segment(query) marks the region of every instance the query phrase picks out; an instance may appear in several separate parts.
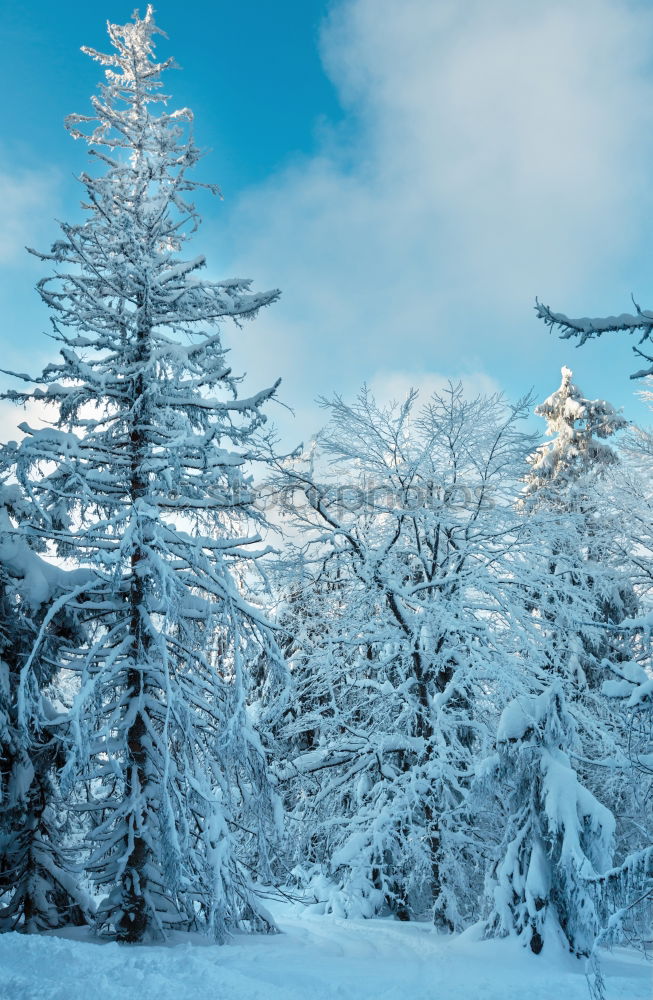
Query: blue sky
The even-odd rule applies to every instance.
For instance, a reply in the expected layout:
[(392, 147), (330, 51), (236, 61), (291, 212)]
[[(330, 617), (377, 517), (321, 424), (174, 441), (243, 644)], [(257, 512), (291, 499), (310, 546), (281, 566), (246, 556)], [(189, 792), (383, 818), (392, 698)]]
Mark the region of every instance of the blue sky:
[[(582, 316), (628, 311), (631, 291), (644, 308), (653, 308), (649, 238), (652, 216), (653, 4), (634, 0), (465, 0), (243, 0), (183, 3), (160, 0), (156, 19), (169, 36), (158, 51), (175, 56), (183, 71), (168, 74), (173, 103), (194, 109), (198, 142), (212, 151), (201, 164), (201, 177), (219, 182), (226, 200), (201, 204), (205, 221), (193, 249), (207, 255), (211, 277), (252, 276), (257, 288), (281, 287), (283, 298), (233, 341), (233, 366), (247, 371), (251, 390), (283, 376), (282, 399), (297, 411), (294, 421), (280, 408), (274, 414), (288, 443), (307, 438), (321, 420), (313, 400), (334, 390), (350, 396), (366, 380), (383, 399), (402, 396), (410, 383), (430, 392), (450, 376), (468, 381), (471, 391), (501, 388), (514, 398), (533, 387), (539, 399), (558, 386), (560, 365), (568, 363), (587, 395), (607, 397), (634, 419), (647, 419), (628, 376), (637, 366), (627, 337), (608, 337), (578, 349), (551, 336), (532, 314), (535, 294), (555, 309)], [(61, 122), (69, 111), (84, 112), (99, 78), (97, 65), (78, 51), (82, 44), (105, 48), (105, 19), (123, 22), (132, 14), (130, 4), (0, 0), (2, 123), (0, 148), (0, 304), (4, 365), (30, 371), (53, 355), (54, 343), (43, 336), (48, 318), (33, 288), (44, 267), (24, 252), (25, 243), (46, 249), (57, 234), (55, 219), (77, 217), (80, 189), (73, 176), (86, 166), (85, 148), (68, 137)]]

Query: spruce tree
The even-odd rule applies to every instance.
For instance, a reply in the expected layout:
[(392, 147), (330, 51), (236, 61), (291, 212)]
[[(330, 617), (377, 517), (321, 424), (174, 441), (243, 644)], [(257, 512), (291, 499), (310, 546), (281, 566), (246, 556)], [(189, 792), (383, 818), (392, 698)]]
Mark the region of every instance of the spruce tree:
[[(602, 495), (601, 488), (609, 471), (619, 463), (619, 457), (610, 440), (628, 425), (622, 415), (607, 401), (587, 398), (574, 382), (571, 370), (563, 366), (561, 386), (535, 409), (535, 414), (545, 419), (547, 440), (526, 458), (530, 468), (520, 502), (522, 510), (530, 514), (553, 515), (547, 534), (552, 578), (567, 574), (578, 589), (588, 591), (591, 613), (579, 626), (576, 637), (566, 628), (560, 634), (557, 661), (551, 665), (554, 671), (568, 670), (571, 683), (581, 688), (598, 689), (604, 677), (603, 661), (608, 657), (628, 658), (629, 650), (617, 648), (625, 639), (604, 627), (613, 626), (636, 611), (637, 603), (632, 587), (614, 551), (614, 542), (620, 531), (616, 513)], [(538, 612), (555, 628), (559, 611), (552, 608), (558, 601), (553, 579), (538, 603)], [(598, 626), (592, 633), (592, 620)]]
[[(578, 769), (582, 782), (619, 816), (633, 816), (633, 776), (625, 753), (626, 739), (624, 719), (604, 695), (604, 684), (615, 669), (627, 668), (634, 652), (632, 631), (620, 628), (621, 621), (637, 612), (638, 600), (628, 568), (630, 527), (618, 503), (614, 502), (614, 488), (623, 474), (619, 455), (614, 446), (617, 434), (627, 426), (626, 420), (607, 400), (587, 398), (574, 381), (571, 370), (563, 366), (561, 386), (534, 410), (546, 420), (547, 440), (528, 457), (529, 469), (519, 507), (533, 522), (542, 521), (542, 546), (549, 554), (549, 579), (534, 598), (534, 612), (550, 640), (549, 673), (562, 680), (569, 707), (576, 721), (582, 752)], [(583, 594), (584, 608), (577, 600)]]
[(576, 744), (576, 727), (565, 701), (561, 681), (557, 682), (536, 697), (521, 697), (508, 704), (501, 717), (497, 733), (497, 754), (487, 762), (483, 777), (497, 799), (506, 803), (507, 820), (499, 858), (490, 875), (487, 890), (491, 908), (484, 927), (488, 937), (515, 934), (538, 955), (553, 935), (559, 937), (576, 956), (588, 955), (603, 921), (598, 888), (599, 878), (611, 867), (615, 818), (579, 781), (570, 758)]
[[(174, 62), (155, 60), (154, 42), (158, 31), (151, 6), (125, 26), (108, 24), (111, 53), (84, 50), (106, 70), (91, 115), (70, 115), (66, 124), (72, 136), (87, 140), (99, 174), (82, 173), (84, 221), (65, 224), (49, 255), (33, 251), (55, 271), (37, 286), (52, 315), (54, 337), (61, 344), (59, 359), (30, 380), (36, 388), (7, 394), (16, 401), (39, 400), (53, 410), (53, 426), (27, 431), (18, 451), (16, 474), (42, 512), (41, 542), (97, 572), (95, 587), (77, 607), (91, 636), (68, 661), (79, 682), (69, 720), (70, 748), (63, 781), (71, 796), (84, 778), (93, 795), (79, 806), (91, 816), (87, 870), (105, 896), (98, 911), (98, 928), (121, 941), (141, 941), (164, 935), (167, 929), (200, 926), (220, 938), (233, 926), (269, 926), (237, 847), (236, 829), (246, 828), (267, 875), (263, 849), (269, 838), (272, 806), (262, 745), (248, 711), (248, 663), (265, 651), (267, 691), (281, 673), (279, 658), (261, 611), (245, 599), (246, 575), (254, 572), (259, 538), (247, 462), (263, 454), (263, 404), (273, 396), (277, 385), (242, 399), (223, 344), (223, 322), (240, 323), (277, 298), (277, 291), (253, 295), (246, 280), (211, 281), (202, 277), (203, 256), (186, 259), (181, 250), (200, 222), (191, 196), (201, 185), (188, 176), (201, 155), (191, 136), (191, 111), (168, 109), (160, 77)], [(257, 711), (259, 725), (266, 725), (266, 707)]]
[(573, 372), (564, 365), (561, 371), (562, 379), (560, 387), (535, 409), (535, 414), (546, 419), (546, 434), (551, 440), (538, 447), (528, 459), (531, 470), (526, 478), (525, 497), (529, 499), (528, 507), (541, 506), (572, 512), (587, 510), (590, 499), (582, 492), (591, 490), (593, 478), (618, 461), (617, 453), (606, 441), (627, 426), (627, 422), (611, 404), (603, 400), (586, 398), (573, 381)]

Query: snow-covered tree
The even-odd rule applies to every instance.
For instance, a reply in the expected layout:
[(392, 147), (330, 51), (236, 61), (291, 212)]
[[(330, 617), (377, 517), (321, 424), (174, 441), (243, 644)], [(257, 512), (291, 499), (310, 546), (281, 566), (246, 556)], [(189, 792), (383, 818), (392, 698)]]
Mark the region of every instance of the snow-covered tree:
[[(589, 618), (599, 626), (599, 636), (583, 636), (581, 631), (556, 630), (556, 615), (547, 615), (554, 631), (560, 634), (558, 665), (567, 662), (566, 687), (578, 724), (580, 754), (578, 770), (588, 788), (608, 804), (617, 817), (616, 852), (621, 864), (601, 882), (605, 916), (613, 914), (602, 932), (617, 935), (618, 927), (636, 912), (641, 931), (651, 913), (633, 901), (647, 901), (646, 878), (650, 886), (651, 803), (649, 761), (652, 724), (650, 689), (650, 628), (649, 616), (652, 570), (650, 434), (633, 428), (628, 434), (621, 457), (607, 440), (627, 424), (605, 400), (587, 400), (573, 384), (569, 370), (564, 368), (562, 386), (536, 411), (547, 419), (548, 431), (555, 438), (532, 455), (523, 504), (524, 509), (556, 509), (577, 528), (578, 547), (564, 552), (565, 561), (577, 563), (571, 570), (575, 581), (585, 580), (593, 596)], [(635, 330), (634, 317), (571, 321), (537, 304), (540, 316), (550, 325), (562, 328), (564, 338), (579, 334), (582, 342), (609, 329)], [(552, 535), (552, 573), (557, 571), (561, 549)], [(649, 335), (645, 314), (639, 312), (645, 341)], [(632, 377), (643, 377), (651, 373), (643, 369)]]
[(265, 652), (267, 690), (281, 682), (282, 667), (263, 614), (246, 599), (246, 576), (255, 572), (259, 539), (247, 462), (263, 453), (263, 406), (277, 386), (242, 398), (223, 343), (222, 322), (240, 323), (277, 298), (277, 291), (253, 295), (246, 280), (211, 281), (201, 277), (204, 257), (183, 258), (181, 249), (200, 221), (191, 196), (200, 185), (188, 176), (200, 155), (190, 133), (191, 111), (168, 109), (160, 78), (173, 60), (155, 61), (152, 7), (125, 26), (108, 24), (112, 53), (84, 50), (106, 70), (91, 115), (71, 115), (66, 122), (71, 135), (87, 140), (100, 173), (82, 174), (84, 221), (64, 224), (50, 254), (36, 253), (54, 269), (37, 287), (50, 310), (61, 357), (29, 381), (36, 388), (5, 394), (16, 401), (38, 400), (53, 410), (53, 423), (42, 430), (23, 425), (26, 436), (18, 449), (15, 474), (40, 511), (38, 538), (62, 556), (94, 568), (98, 579), (83, 600), (68, 605), (83, 617), (90, 639), (67, 656), (67, 668), (78, 677), (78, 690), (68, 718), (69, 754), (63, 780), (70, 796), (81, 787), (90, 788), (90, 799), (79, 805), (91, 818), (87, 872), (106, 895), (98, 910), (98, 927), (121, 940), (138, 941), (161, 935), (170, 927), (202, 926), (220, 938), (234, 925), (262, 926), (270, 922), (252, 892), (255, 878), (239, 856), (240, 833), (255, 844), (260, 876), (267, 877), (266, 846), (271, 836), (272, 802), (257, 725), (265, 727), (271, 703), (248, 712), (249, 662)]
[[(647, 938), (650, 929), (653, 892), (653, 517), (653, 434), (644, 428), (632, 428), (622, 445), (619, 474), (611, 477), (609, 499), (619, 513), (625, 529), (615, 535), (615, 549), (621, 564), (627, 568), (638, 603), (635, 614), (627, 616), (618, 624), (619, 631), (629, 637), (630, 659), (609, 658), (601, 690), (603, 695), (612, 705), (612, 712), (620, 719), (623, 749), (632, 769), (624, 786), (628, 793), (618, 810), (617, 843), (618, 866), (603, 882), (610, 904), (610, 920), (603, 933), (612, 939), (641, 940)], [(643, 391), (642, 396), (650, 402), (650, 394)]]
[[(542, 545), (550, 553), (550, 579), (534, 603), (534, 612), (550, 636), (551, 658), (548, 671), (560, 679), (578, 726), (580, 757), (577, 767), (581, 781), (621, 819), (618, 838), (620, 851), (634, 831), (636, 790), (626, 748), (627, 738), (624, 715), (605, 694), (604, 684), (614, 669), (626, 669), (635, 652), (630, 631), (619, 627), (621, 621), (637, 612), (638, 600), (629, 563), (633, 548), (630, 522), (618, 498), (625, 471), (613, 443), (616, 435), (626, 427), (626, 421), (607, 401), (588, 399), (573, 381), (570, 369), (563, 367), (561, 387), (534, 411), (546, 420), (548, 440), (528, 458), (530, 469), (519, 505), (526, 515), (549, 514), (552, 522), (548, 533), (543, 533)], [(585, 591), (589, 599), (583, 616), (570, 616), (563, 624), (559, 619), (561, 573), (567, 574), (574, 586)], [(555, 522), (567, 528), (562, 539)]]
[[(523, 518), (513, 505), (525, 459), (534, 442), (518, 428), (526, 404), (512, 408), (499, 398), (468, 400), (458, 385), (417, 407), (415, 392), (402, 404), (380, 409), (367, 390), (351, 405), (338, 398), (328, 405), (330, 420), (310, 461), (284, 470), (289, 513), (303, 542), (296, 597), (285, 604), (282, 622), (294, 636), (291, 665), (298, 709), (287, 716), (288, 759), (280, 775), (290, 784), (301, 874), (334, 911), (370, 915), (385, 906), (404, 919), (431, 911), (441, 926), (460, 926), (476, 915), (479, 873), (492, 845), (467, 806), (467, 790), (474, 759), (491, 745), (499, 711), (516, 691), (530, 692), (546, 671), (549, 636), (531, 610), (531, 594), (551, 579), (541, 542), (550, 518)], [(575, 591), (563, 575), (558, 611), (561, 624), (588, 610), (584, 590)]]
[(611, 867), (615, 817), (580, 783), (570, 756), (575, 744), (575, 724), (565, 702), (562, 686), (559, 680), (537, 696), (516, 698), (503, 711), (497, 733), (497, 752), (480, 770), (495, 802), (504, 804), (507, 820), (499, 858), (490, 875), (487, 890), (491, 910), (484, 925), (487, 936), (517, 935), (538, 955), (553, 935), (559, 936), (576, 955), (588, 955), (602, 924), (598, 881)]
[[(578, 585), (588, 587), (595, 594), (593, 620), (614, 625), (636, 610), (637, 602), (630, 582), (620, 565), (621, 560), (614, 551), (614, 540), (618, 532), (617, 517), (601, 487), (608, 473), (619, 461), (617, 452), (608, 440), (627, 426), (627, 421), (606, 401), (588, 399), (573, 381), (571, 370), (563, 366), (561, 386), (534, 410), (546, 420), (547, 441), (528, 456), (529, 470), (520, 504), (525, 512), (545, 511), (557, 516), (568, 527), (563, 542), (554, 529), (543, 541), (551, 553), (551, 576), (558, 576), (560, 554), (565, 551), (565, 572), (571, 572)], [(565, 648), (572, 655), (566, 657), (570, 674), (576, 674), (576, 683), (596, 688), (604, 678), (603, 661), (616, 645), (615, 636), (604, 629), (597, 644), (564, 634), (558, 660), (563, 658)], [(547, 611), (546, 603), (553, 600), (554, 580), (537, 608), (555, 627), (555, 615)], [(569, 550), (570, 535), (575, 533), (577, 542)], [(553, 668), (559, 670), (562, 664), (556, 663)]]
[(528, 459), (531, 470), (526, 479), (525, 498), (531, 498), (531, 504), (542, 504), (572, 511), (582, 506), (584, 498), (578, 494), (589, 487), (599, 473), (617, 461), (617, 453), (606, 440), (627, 426), (627, 421), (606, 400), (589, 400), (573, 382), (571, 369), (563, 366), (561, 387), (535, 408), (536, 415), (543, 417), (547, 422), (546, 435), (552, 439), (538, 447)]
[(67, 573), (52, 565), (30, 547), (27, 525), (30, 507), (16, 485), (0, 485), (0, 931), (16, 930), (34, 932), (84, 921), (89, 910), (84, 894), (78, 890), (75, 869), (65, 843), (65, 817), (57, 797), (57, 774), (64, 761), (64, 746), (56, 728), (48, 725), (57, 714), (48, 698), (67, 648), (80, 639), (79, 628), (62, 597), (91, 578), (83, 571)]

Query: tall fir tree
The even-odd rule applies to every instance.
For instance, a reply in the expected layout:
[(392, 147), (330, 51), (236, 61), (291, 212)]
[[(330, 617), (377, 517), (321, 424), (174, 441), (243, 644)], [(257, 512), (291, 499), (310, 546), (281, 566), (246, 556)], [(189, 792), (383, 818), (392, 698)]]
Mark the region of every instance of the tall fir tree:
[[(600, 317), (570, 317), (563, 313), (553, 311), (550, 307), (537, 300), (535, 306), (538, 317), (552, 330), (557, 330), (562, 339), (576, 339), (580, 347), (589, 340), (597, 339), (608, 333), (618, 333), (637, 337), (631, 348), (641, 366), (631, 373), (631, 379), (646, 379), (649, 386), (653, 375), (653, 310), (643, 309), (633, 298), (634, 312)], [(629, 741), (641, 746), (642, 736), (645, 748), (644, 757), (648, 755), (650, 735), (653, 730), (653, 701), (644, 681), (639, 693), (632, 696), (631, 708), (633, 712), (631, 719), (634, 724)], [(650, 668), (650, 631), (648, 614), (638, 619), (626, 619), (625, 626), (630, 633), (631, 641), (635, 640), (640, 646), (639, 663), (634, 664), (636, 675), (643, 661)], [(649, 536), (650, 520), (646, 519), (642, 530), (636, 527), (636, 537), (644, 535), (643, 560), (641, 547), (632, 561), (637, 572), (646, 561), (650, 551)], [(651, 456), (651, 442), (650, 433), (640, 436), (639, 447), (643, 455)], [(628, 684), (635, 678), (631, 676), (621, 676), (618, 668), (617, 673), (621, 681)], [(651, 591), (647, 580), (643, 588), (639, 588), (640, 595)], [(648, 505), (649, 490), (645, 489), (644, 508)], [(650, 828), (645, 835), (650, 846), (652, 838)], [(642, 507), (635, 517), (640, 520)], [(640, 757), (640, 750), (635, 752), (636, 759)], [(650, 573), (645, 569), (645, 574), (650, 580)], [(650, 478), (650, 460), (647, 473)], [(650, 923), (650, 914), (647, 910), (647, 917)]]
[[(78, 677), (78, 692), (69, 716), (70, 748), (64, 779), (70, 795), (83, 778), (91, 789), (88, 872), (105, 895), (98, 912), (98, 928), (122, 941), (142, 941), (164, 935), (168, 928), (201, 926), (220, 939), (233, 926), (269, 926), (270, 920), (255, 898), (252, 877), (239, 852), (235, 829), (246, 828), (265, 879), (273, 806), (262, 745), (248, 709), (248, 663), (265, 651), (266, 691), (283, 682), (281, 661), (260, 609), (245, 600), (246, 575), (255, 571), (259, 539), (248, 463), (264, 451), (263, 405), (274, 395), (277, 385), (241, 399), (222, 338), (223, 320), (239, 324), (278, 297), (277, 291), (253, 295), (246, 280), (209, 281), (201, 276), (205, 258), (184, 259), (180, 251), (201, 220), (190, 198), (200, 185), (188, 176), (201, 155), (191, 136), (191, 111), (168, 109), (160, 78), (174, 61), (156, 62), (153, 45), (158, 31), (151, 6), (125, 26), (109, 24), (110, 54), (84, 49), (106, 72), (91, 115), (71, 115), (66, 122), (72, 136), (86, 139), (102, 173), (82, 174), (84, 221), (64, 224), (50, 255), (31, 251), (55, 269), (37, 287), (50, 310), (61, 357), (31, 380), (36, 388), (6, 395), (17, 401), (37, 400), (55, 410), (52, 427), (29, 428), (17, 454), (16, 475), (41, 512), (40, 540), (64, 556), (94, 567), (98, 581), (77, 608), (91, 637), (68, 661)], [(261, 727), (272, 709), (269, 702), (256, 713)]]
[[(548, 671), (560, 680), (577, 733), (575, 770), (582, 785), (617, 816), (615, 850), (618, 861), (641, 849), (649, 811), (627, 747), (632, 743), (628, 717), (617, 700), (630, 694), (636, 681), (647, 677), (637, 660), (647, 656), (631, 623), (638, 618), (643, 591), (636, 570), (647, 558), (638, 535), (637, 519), (644, 513), (641, 504), (636, 515), (627, 498), (636, 487), (615, 446), (617, 434), (627, 428), (627, 421), (608, 401), (587, 398), (574, 382), (570, 369), (564, 368), (560, 387), (534, 411), (546, 419), (548, 440), (529, 457), (530, 470), (519, 506), (532, 517), (551, 516), (551, 531), (542, 539), (550, 554), (550, 581), (539, 596), (534, 612), (551, 636), (552, 655)], [(584, 612), (563, 623), (560, 618), (560, 579), (566, 575), (576, 590), (585, 590), (588, 600)], [(595, 883), (594, 892), (599, 910), (604, 904), (598, 900), (601, 882)], [(566, 525), (565, 540), (561, 538), (555, 523)]]
[[(611, 440), (627, 426), (627, 421), (608, 401), (587, 398), (574, 382), (571, 370), (563, 366), (561, 386), (535, 409), (535, 414), (545, 419), (547, 440), (527, 458), (530, 469), (519, 505), (525, 512), (550, 514), (566, 525), (564, 539), (556, 532), (554, 523), (550, 532), (551, 574), (570, 573), (579, 587), (587, 588), (594, 594), (592, 618), (600, 627), (597, 637), (578, 636), (560, 635), (560, 650), (553, 670), (569, 670), (570, 680), (580, 687), (599, 688), (605, 673), (603, 662), (608, 656), (628, 657), (628, 651), (617, 647), (626, 640), (601, 626), (615, 626), (625, 617), (635, 612), (637, 604), (633, 589), (614, 552), (614, 540), (619, 532), (617, 518), (602, 495), (601, 486), (608, 472), (618, 464), (619, 458)], [(556, 603), (550, 586), (537, 612), (547, 617), (546, 601)], [(555, 627), (555, 613), (548, 612), (548, 617)], [(577, 540), (569, 546), (573, 534)]]

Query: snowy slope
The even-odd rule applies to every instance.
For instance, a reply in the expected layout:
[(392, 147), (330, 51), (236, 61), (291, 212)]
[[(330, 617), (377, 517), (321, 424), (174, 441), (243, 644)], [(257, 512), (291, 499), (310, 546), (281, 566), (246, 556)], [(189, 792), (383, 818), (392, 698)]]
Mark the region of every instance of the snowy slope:
[[(583, 963), (563, 954), (533, 956), (511, 941), (480, 941), (438, 935), (429, 924), (404, 924), (387, 920), (344, 920), (324, 917), (302, 918), (287, 915), (279, 921), (284, 934), (243, 938), (221, 948), (184, 937), (175, 947), (123, 946), (113, 943), (99, 944), (59, 937), (0, 935), (0, 1000), (250, 1000), (531, 1000), (589, 1000)], [(601, 956), (609, 1000), (650, 1000), (652, 993), (651, 967), (635, 954), (622, 950)]]

